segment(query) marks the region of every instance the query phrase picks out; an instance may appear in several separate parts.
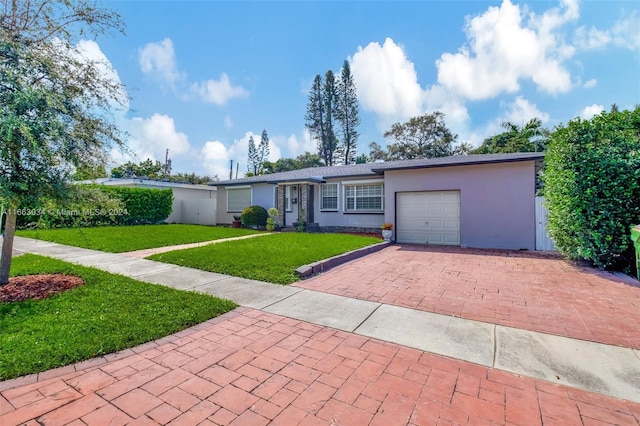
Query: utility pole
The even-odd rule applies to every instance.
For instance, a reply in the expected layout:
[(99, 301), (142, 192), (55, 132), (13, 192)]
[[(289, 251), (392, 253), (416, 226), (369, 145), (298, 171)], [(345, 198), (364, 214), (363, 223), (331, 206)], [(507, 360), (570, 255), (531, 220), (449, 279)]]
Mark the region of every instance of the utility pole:
[(230, 162), (230, 173), (229, 178), (230, 180), (233, 179), (233, 159), (231, 159)]

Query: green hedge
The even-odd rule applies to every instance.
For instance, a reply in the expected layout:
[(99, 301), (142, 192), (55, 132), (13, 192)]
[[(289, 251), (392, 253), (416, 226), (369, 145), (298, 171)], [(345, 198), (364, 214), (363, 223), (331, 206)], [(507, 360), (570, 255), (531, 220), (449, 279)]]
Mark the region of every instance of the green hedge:
[(19, 229), (41, 228), (45, 229), (75, 227), (87, 227), (109, 225), (155, 224), (161, 222), (171, 214), (172, 209), (173, 195), (171, 189), (159, 190), (155, 189), (120, 187), (110, 187), (99, 185), (72, 185), (67, 199), (54, 201), (49, 199), (42, 199), (31, 202), (29, 206), (22, 206), (18, 209), (17, 224)]
[(640, 223), (640, 107), (632, 111), (603, 113), (588, 120), (575, 119), (555, 130), (550, 137), (545, 158), (546, 167), (543, 175), (545, 200), (549, 213), (547, 226), (550, 237), (554, 240), (556, 248), (568, 258), (588, 260), (600, 268), (623, 270), (629, 272), (633, 270), (635, 264), (633, 247), (630, 238), (630, 226)]
[(169, 216), (172, 211), (173, 195), (171, 189), (166, 189), (160, 190), (156, 189), (117, 187), (102, 187), (103, 191), (114, 196), (122, 201), (128, 213), (123, 219), (126, 224), (153, 224), (161, 222)]

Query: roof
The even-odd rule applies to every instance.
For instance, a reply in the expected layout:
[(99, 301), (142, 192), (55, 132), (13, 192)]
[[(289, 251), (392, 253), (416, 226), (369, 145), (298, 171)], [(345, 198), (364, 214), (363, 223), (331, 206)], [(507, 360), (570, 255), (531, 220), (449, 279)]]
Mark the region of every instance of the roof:
[(80, 184), (99, 184), (107, 186), (123, 186), (142, 185), (150, 187), (167, 188), (183, 188), (204, 190), (211, 191), (217, 189), (209, 185), (166, 181), (160, 181), (148, 179), (134, 178), (98, 178), (98, 179), (79, 181), (73, 182)]
[(254, 183), (274, 183), (299, 182), (303, 181), (310, 182), (323, 182), (327, 179), (334, 178), (361, 177), (374, 177), (382, 174), (386, 171), (396, 170), (417, 169), (485, 164), (525, 161), (542, 161), (544, 153), (529, 152), (527, 153), (462, 155), (426, 159), (404, 160), (361, 164), (315, 167), (283, 172), (236, 179), (214, 182), (208, 185), (217, 186), (247, 185)]
[(460, 155), (426, 159), (404, 160), (374, 164), (372, 171), (379, 173), (384, 173), (385, 171), (443, 167), (471, 165), (499, 163), (526, 161), (541, 161), (544, 157), (544, 153), (536, 152), (523, 152), (525, 153), (490, 154)]

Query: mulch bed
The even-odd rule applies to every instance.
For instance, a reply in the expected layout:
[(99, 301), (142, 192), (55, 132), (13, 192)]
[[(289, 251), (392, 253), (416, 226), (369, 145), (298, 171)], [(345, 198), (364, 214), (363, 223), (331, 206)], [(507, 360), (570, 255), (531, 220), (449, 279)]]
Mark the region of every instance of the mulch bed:
[(79, 286), (85, 283), (83, 279), (76, 276), (57, 274), (34, 275), (11, 277), (8, 284), (0, 286), (0, 302), (7, 303), (28, 300), (28, 299), (37, 300), (44, 299), (56, 294)]

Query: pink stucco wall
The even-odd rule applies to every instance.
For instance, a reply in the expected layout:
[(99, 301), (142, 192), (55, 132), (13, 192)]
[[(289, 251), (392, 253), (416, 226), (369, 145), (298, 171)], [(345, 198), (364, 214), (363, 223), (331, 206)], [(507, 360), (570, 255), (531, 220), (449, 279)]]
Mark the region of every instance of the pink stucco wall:
[(463, 247), (535, 250), (535, 161), (530, 161), (409, 170), (391, 171), (385, 172), (385, 222), (396, 223), (396, 194), (400, 192), (450, 190), (460, 190), (460, 242)]

